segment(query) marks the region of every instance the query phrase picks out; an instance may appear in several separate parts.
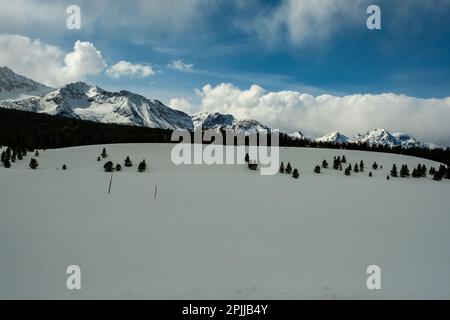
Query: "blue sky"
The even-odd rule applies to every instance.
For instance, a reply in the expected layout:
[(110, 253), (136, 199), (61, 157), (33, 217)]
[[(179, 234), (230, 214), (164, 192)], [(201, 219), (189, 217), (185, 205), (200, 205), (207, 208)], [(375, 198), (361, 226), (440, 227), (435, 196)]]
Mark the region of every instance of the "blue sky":
[[(111, 77), (104, 71), (79, 76), (84, 80), (112, 90), (126, 89), (169, 103), (172, 98), (186, 99), (196, 111), (202, 103), (199, 93), (206, 84), (215, 87), (226, 82), (241, 90), (248, 90), (253, 85), (258, 85), (268, 92), (287, 90), (314, 95), (329, 94), (336, 96), (391, 93), (425, 99), (432, 98), (442, 99), (450, 96), (450, 0), (392, 0), (388, 1), (344, 0), (284, 0), (274, 1), (252, 0), (202, 0), (180, 1), (175, 0), (91, 1), (0, 0), (2, 8), (0, 15), (0, 34), (27, 36), (32, 41), (39, 38), (42, 43), (57, 47), (64, 53), (71, 52), (76, 41), (89, 42), (101, 53), (106, 65), (110, 67), (122, 60), (135, 64), (151, 67), (153, 74), (145, 77), (131, 76)], [(66, 29), (66, 6), (76, 3), (81, 9), (82, 30)], [(381, 30), (368, 30), (366, 26), (366, 7), (376, 3), (381, 9)], [(175, 60), (191, 66), (181, 71), (167, 66)]]

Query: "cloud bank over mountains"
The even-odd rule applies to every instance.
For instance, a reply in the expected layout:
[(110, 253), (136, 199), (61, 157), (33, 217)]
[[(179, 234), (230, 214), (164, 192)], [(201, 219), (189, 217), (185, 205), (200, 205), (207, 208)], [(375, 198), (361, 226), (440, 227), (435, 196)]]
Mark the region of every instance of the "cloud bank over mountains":
[(390, 93), (378, 94), (356, 94), (344, 96), (322, 95), (316, 96), (294, 91), (286, 91), (270, 92), (257, 85), (253, 85), (247, 89), (241, 89), (230, 83), (222, 83), (216, 86), (206, 85), (196, 93), (201, 97), (199, 111), (229, 113), (238, 118), (252, 118), (274, 128), (278, 128), (288, 132), (293, 132), (300, 129), (303, 133), (313, 136), (319, 136), (330, 132), (337, 131), (350, 135), (356, 132), (363, 132), (378, 128), (385, 128), (389, 130), (407, 132), (412, 134), (425, 141), (430, 141), (450, 146), (450, 97), (442, 99), (423, 99)]

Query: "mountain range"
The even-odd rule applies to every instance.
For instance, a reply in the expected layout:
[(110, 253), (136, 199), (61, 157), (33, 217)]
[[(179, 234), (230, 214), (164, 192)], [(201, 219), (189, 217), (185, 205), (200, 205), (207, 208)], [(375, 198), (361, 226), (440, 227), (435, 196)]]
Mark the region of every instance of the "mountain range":
[[(0, 67), (0, 107), (5, 108), (62, 116), (104, 123), (115, 123), (165, 129), (187, 129), (191, 130), (200, 126), (206, 129), (227, 129), (245, 132), (265, 130), (270, 132), (271, 128), (253, 119), (236, 119), (233, 115), (227, 114), (202, 112), (191, 115), (171, 108), (158, 101), (127, 91), (111, 92), (94, 85), (89, 85), (83, 82), (70, 83), (56, 89), (44, 85), (16, 73), (7, 67)], [(338, 132), (334, 132), (319, 138), (307, 138), (300, 130), (288, 135), (294, 139), (305, 139), (338, 144), (357, 143), (366, 143), (370, 145), (399, 146), (407, 148), (415, 147), (426, 148), (441, 148), (435, 144), (422, 143), (408, 134), (404, 133), (391, 133), (384, 129), (376, 129), (363, 134), (358, 134), (348, 137)]]

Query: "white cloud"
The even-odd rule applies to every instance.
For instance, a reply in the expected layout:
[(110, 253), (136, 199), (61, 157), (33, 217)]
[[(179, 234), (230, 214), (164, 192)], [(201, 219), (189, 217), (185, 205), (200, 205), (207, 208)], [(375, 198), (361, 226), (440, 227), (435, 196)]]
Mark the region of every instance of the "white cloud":
[(113, 65), (106, 70), (106, 74), (111, 77), (115, 78), (126, 77), (139, 77), (141, 78), (148, 77), (155, 74), (154, 70), (149, 66), (138, 64), (133, 64), (129, 62), (123, 60)]
[(0, 65), (9, 67), (18, 73), (50, 86), (59, 86), (71, 82), (84, 80), (87, 75), (95, 75), (100, 73), (106, 66), (101, 53), (95, 47), (92, 43), (88, 42), (75, 41), (73, 52), (65, 53), (63, 50), (56, 46), (46, 44), (38, 39), (34, 40), (24, 36), (7, 34), (0, 34)]
[(182, 111), (188, 114), (192, 114), (193, 112), (193, 108), (191, 104), (187, 99), (183, 98), (171, 98), (169, 102), (169, 106), (174, 109)]
[(184, 62), (181, 60), (175, 60), (168, 64), (169, 69), (170, 68), (175, 69), (179, 71), (186, 72), (188, 72), (192, 71), (193, 67), (193, 64), (189, 64)]
[(283, 0), (279, 5), (270, 10), (258, 13), (256, 18), (250, 23), (239, 23), (243, 28), (250, 32), (254, 32), (259, 35), (262, 40), (267, 41), (272, 44), (284, 43), (286, 41), (295, 45), (302, 45), (306, 43), (320, 43), (330, 38), (334, 33), (341, 32), (347, 26), (357, 21), (361, 23), (361, 28), (365, 27), (365, 9), (362, 5), (367, 0), (316, 0), (312, 1), (304, 0)]
[(229, 113), (239, 118), (252, 118), (270, 126), (289, 132), (299, 130), (312, 136), (319, 136), (334, 131), (339, 131), (348, 135), (377, 128), (385, 128), (392, 131), (400, 131), (409, 133), (426, 142), (434, 142), (450, 146), (450, 97), (443, 99), (422, 99), (390, 93), (376, 95), (370, 94), (357, 94), (340, 97), (329, 95), (314, 96), (294, 91), (269, 92), (256, 85), (252, 85), (249, 89), (243, 90), (228, 83), (223, 83), (215, 87), (208, 85), (204, 86), (198, 93), (201, 99), (200, 111)]

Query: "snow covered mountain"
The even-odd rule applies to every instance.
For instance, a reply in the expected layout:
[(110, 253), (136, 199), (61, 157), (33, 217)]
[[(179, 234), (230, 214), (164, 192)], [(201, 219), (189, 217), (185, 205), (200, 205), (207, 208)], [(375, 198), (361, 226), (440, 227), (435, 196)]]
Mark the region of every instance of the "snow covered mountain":
[(78, 82), (69, 84), (38, 97), (33, 97), (17, 101), (0, 101), (0, 106), (2, 107), (55, 115), (71, 117), (105, 123), (111, 123), (128, 124), (156, 128), (170, 129), (183, 128), (192, 128), (192, 124), (191, 117), (185, 113), (180, 111), (174, 110), (166, 106), (158, 100), (150, 100), (140, 95), (127, 91), (113, 92), (109, 92), (96, 86), (90, 86), (83, 82)]
[(288, 136), (294, 139), (302, 140), (305, 139), (310, 139), (304, 135), (301, 131), (297, 131), (289, 134), (288, 135)]
[(0, 67), (0, 100), (14, 100), (27, 98), (33, 96), (41, 95), (49, 92), (53, 90), (53, 88), (48, 87), (35, 81), (20, 75), (16, 73), (7, 67)]
[(347, 144), (349, 141), (348, 137), (336, 131), (321, 137), (315, 139), (316, 142), (325, 142), (339, 144)]
[(263, 130), (270, 131), (271, 129), (255, 120), (249, 119), (237, 119), (233, 116), (229, 114), (222, 114), (217, 112), (211, 113), (204, 112), (200, 112), (192, 116), (193, 127), (196, 128), (200, 126), (204, 129), (224, 129), (240, 131), (245, 132), (255, 132)]

